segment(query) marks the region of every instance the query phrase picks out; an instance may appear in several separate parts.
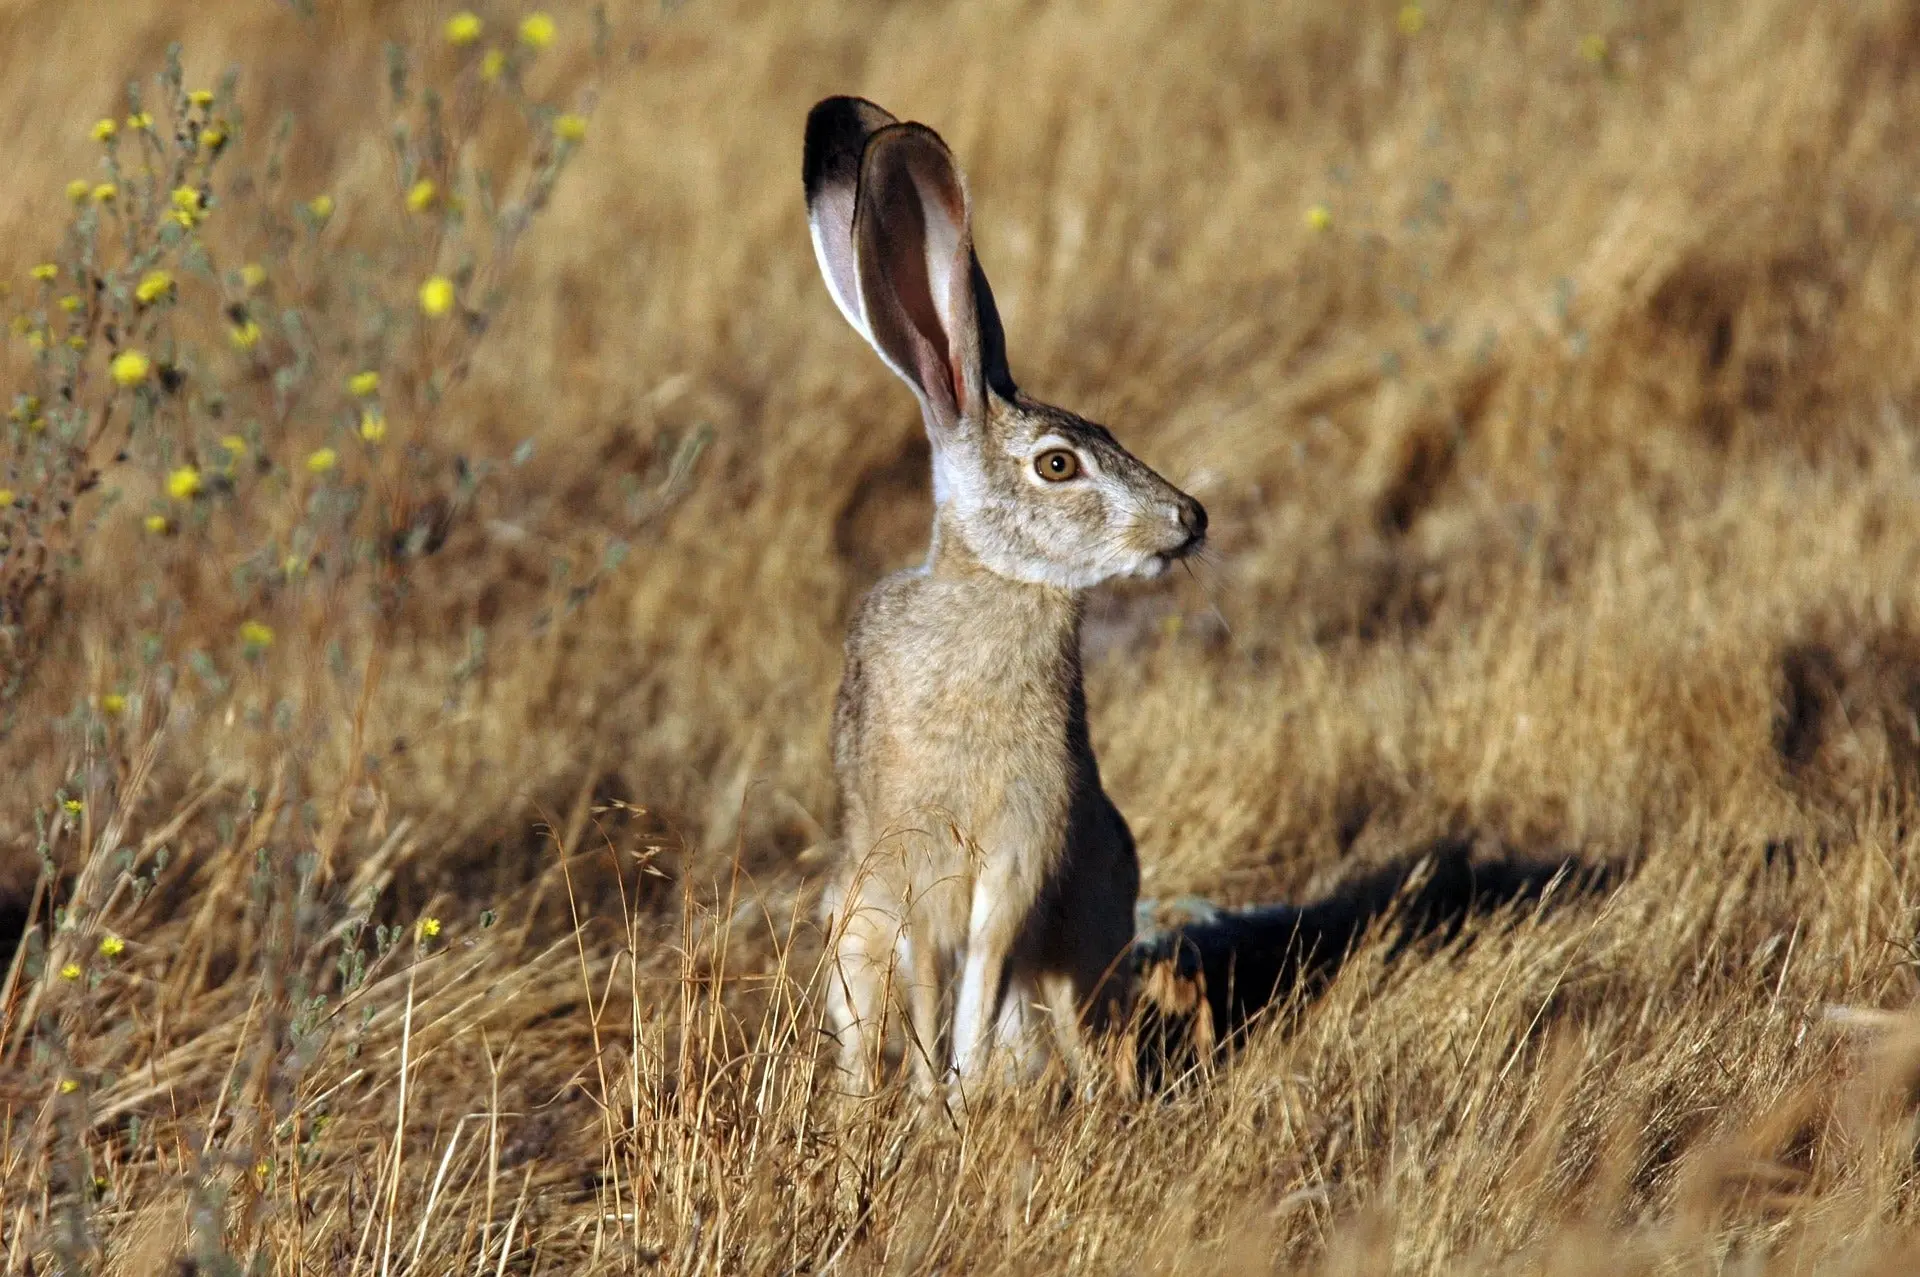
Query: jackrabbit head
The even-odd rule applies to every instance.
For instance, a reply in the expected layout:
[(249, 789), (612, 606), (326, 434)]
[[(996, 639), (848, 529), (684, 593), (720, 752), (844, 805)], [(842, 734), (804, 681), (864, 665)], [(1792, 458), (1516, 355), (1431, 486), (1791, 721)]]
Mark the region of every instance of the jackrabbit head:
[(957, 537), (986, 568), (1018, 581), (1078, 589), (1118, 576), (1154, 577), (1202, 543), (1208, 521), (1203, 507), (1128, 452), (1101, 426), (1023, 395), (1013, 381), (993, 296), (973, 250), (968, 193), (953, 156), (937, 134), (918, 123), (904, 123), (862, 98), (833, 97), (816, 104), (807, 121), (803, 169), (813, 246), (838, 309), (918, 398), (931, 443), (937, 535)]

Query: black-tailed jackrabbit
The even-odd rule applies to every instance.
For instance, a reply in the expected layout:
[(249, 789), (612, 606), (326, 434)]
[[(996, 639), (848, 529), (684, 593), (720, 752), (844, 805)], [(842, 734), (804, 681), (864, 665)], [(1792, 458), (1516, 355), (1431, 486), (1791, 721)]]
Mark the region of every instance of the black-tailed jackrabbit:
[(1047, 1057), (1036, 1011), (1048, 1013), (1064, 1054), (1076, 1057), (1083, 1025), (1098, 1030), (1123, 1006), (1139, 868), (1126, 822), (1103, 791), (1088, 732), (1079, 649), (1083, 591), (1115, 575), (1155, 576), (1204, 540), (1205, 510), (1122, 448), (1104, 428), (1023, 396), (1010, 377), (997, 310), (972, 248), (967, 190), (951, 154), (936, 133), (855, 97), (822, 100), (807, 118), (803, 170), (812, 235), (821, 270), (843, 315), (917, 395), (931, 442), (935, 514), (926, 564), (885, 578), (862, 603), (847, 637), (845, 671), (833, 722), (833, 749), (843, 805), (841, 860), (824, 906), (834, 949), (828, 1011), (849, 1085), (868, 1088), (879, 1070), (890, 982), (907, 990), (908, 1054), (924, 1084), (946, 1071), (940, 1024), (943, 987), (958, 973), (950, 1046), (961, 1079), (979, 1078), (1000, 1052), (1017, 1075), (1030, 1075)]

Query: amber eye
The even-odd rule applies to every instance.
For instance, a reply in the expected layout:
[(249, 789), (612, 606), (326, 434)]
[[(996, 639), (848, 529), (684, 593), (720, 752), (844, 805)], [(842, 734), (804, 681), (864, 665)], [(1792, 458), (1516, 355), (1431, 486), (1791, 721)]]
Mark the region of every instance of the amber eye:
[(1080, 462), (1076, 454), (1068, 448), (1049, 449), (1035, 459), (1035, 470), (1040, 477), (1050, 482), (1063, 482), (1077, 477), (1080, 472)]

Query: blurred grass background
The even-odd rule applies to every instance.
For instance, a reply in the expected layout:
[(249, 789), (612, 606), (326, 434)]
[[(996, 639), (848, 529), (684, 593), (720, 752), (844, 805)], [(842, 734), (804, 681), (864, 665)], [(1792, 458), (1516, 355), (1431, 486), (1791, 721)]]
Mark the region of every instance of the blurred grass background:
[[(134, 947), (127, 977), (101, 987), (113, 1066), (85, 1138), (111, 1171), (98, 1226), (113, 1254), (165, 1255), (187, 1235), (183, 1182), (255, 1174), (155, 1146), (154, 1126), (221, 1142), (214, 1106), (258, 998), (262, 928), (245, 922), (245, 801), (287, 765), (322, 809), (349, 784), (338, 905), (399, 925), (431, 913), (456, 941), (424, 990), (384, 983), (361, 1062), (326, 1055), (336, 1123), (297, 1190), (278, 1177), (232, 1215), (285, 1272), (366, 1267), (364, 1184), (385, 1184), (388, 1225), (469, 1266), (760, 1271), (1327, 1266), (1335, 1270), (1714, 1271), (1892, 1257), (1914, 1210), (1910, 1130), (1892, 1106), (1912, 1033), (1872, 1014), (1914, 994), (1914, 800), (1920, 781), (1916, 351), (1920, 8), (1887, 0), (1831, 5), (1553, 0), (1429, 4), (747, 4), (608, 5), (608, 58), (589, 62), (586, 7), (552, 5), (562, 36), (541, 74), (597, 87), (588, 145), (527, 245), (436, 448), (505, 460), (415, 572), (351, 761), (346, 730), (292, 747), (210, 711), (178, 717), (147, 779), (132, 832), (174, 847), (163, 883), (121, 926)], [(1103, 594), (1088, 624), (1089, 700), (1107, 785), (1138, 835), (1146, 894), (1295, 900), (1449, 834), (1497, 855), (1572, 854), (1629, 871), (1605, 904), (1491, 923), (1419, 963), (1364, 948), (1325, 995), (1261, 1036), (1212, 1090), (1138, 1113), (1007, 1100), (1002, 1140), (928, 1131), (898, 1109), (821, 1118), (802, 998), (780, 982), (811, 970), (813, 849), (834, 822), (825, 735), (844, 623), (861, 590), (924, 546), (927, 454), (910, 399), (840, 320), (814, 270), (798, 183), (805, 109), (841, 91), (939, 129), (969, 172), (979, 240), (1023, 387), (1095, 418), (1210, 509), (1215, 552), (1195, 573)], [(193, 83), (237, 63), (250, 118), (298, 113), (288, 184), (336, 198), (328, 241), (343, 258), (388, 233), (383, 42), (436, 47), (449, 6), (420, 3), (19, 3), (0, 13), (12, 164), (0, 215), (0, 277), (20, 281), (59, 233), (66, 182), (94, 162), (87, 126), (180, 40)], [(130, 518), (91, 536), (0, 744), (0, 892), (25, 904), (41, 869), (33, 814), (88, 767), (110, 793), (127, 762), (85, 757), (62, 716), (128, 675), (154, 571), (183, 599), (219, 594), (221, 550), (150, 552)], [(36, 1246), (48, 1146), (9, 1142), (8, 1258)], [(352, 719), (362, 686), (288, 654), (269, 676)], [(307, 651), (372, 642), (368, 616), (319, 606)], [(427, 1082), (393, 1076), (402, 1029), (432, 1005)], [(189, 607), (178, 642), (231, 647), (229, 614)], [(647, 494), (704, 440), (677, 500), (656, 514)], [(32, 1133), (43, 1084), (21, 1074), (12, 1129)], [(447, 1143), (467, 1113), (487, 1115), (490, 1145)], [(539, 1184), (514, 1240), (499, 1233), (523, 1184)], [(1838, 1003), (1877, 1046), (1863, 1050), (1821, 1010)], [(576, 589), (617, 531), (631, 551)]]

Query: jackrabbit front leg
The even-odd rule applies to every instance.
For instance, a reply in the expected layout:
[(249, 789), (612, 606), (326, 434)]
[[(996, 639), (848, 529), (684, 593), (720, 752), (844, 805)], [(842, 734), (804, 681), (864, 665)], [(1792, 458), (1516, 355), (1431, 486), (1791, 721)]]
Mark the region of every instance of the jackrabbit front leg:
[[(1033, 857), (1004, 853), (991, 856), (973, 886), (964, 963), (961, 971), (954, 1020), (954, 1056), (957, 1073), (964, 1082), (977, 1083), (986, 1077), (1003, 1032), (1016, 1026), (1003, 1024), (1010, 999), (1021, 973), (1015, 970), (1016, 950), (1034, 915), (1034, 888), (1021, 871)], [(1025, 829), (1012, 839), (1017, 846), (1032, 833)], [(1024, 1024), (1024, 1007), (1015, 1012), (1015, 1022)]]

